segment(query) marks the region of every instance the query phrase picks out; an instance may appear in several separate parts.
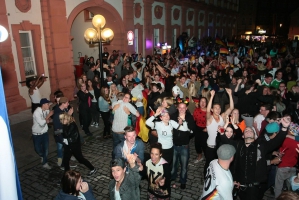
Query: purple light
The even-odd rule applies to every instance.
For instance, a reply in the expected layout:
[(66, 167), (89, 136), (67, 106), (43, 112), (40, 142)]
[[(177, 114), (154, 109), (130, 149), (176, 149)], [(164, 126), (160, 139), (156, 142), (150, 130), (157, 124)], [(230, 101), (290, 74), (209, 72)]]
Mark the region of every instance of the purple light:
[(165, 43), (165, 46), (167, 46), (167, 43)]
[(160, 43), (157, 43), (157, 46), (160, 47)]
[(153, 45), (151, 40), (146, 40), (146, 49), (148, 49), (152, 48)]

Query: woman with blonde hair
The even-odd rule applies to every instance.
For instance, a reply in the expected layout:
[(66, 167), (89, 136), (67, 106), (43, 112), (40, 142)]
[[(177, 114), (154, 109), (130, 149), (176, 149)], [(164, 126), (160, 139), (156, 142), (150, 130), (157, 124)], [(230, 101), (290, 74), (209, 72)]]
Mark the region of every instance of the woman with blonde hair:
[(66, 172), (71, 169), (70, 168), (69, 162), (72, 155), (76, 158), (78, 162), (85, 165), (91, 171), (86, 176), (90, 176), (94, 174), (97, 170), (88, 160), (83, 157), (81, 149), (80, 135), (78, 129), (78, 128), (73, 117), (67, 113), (64, 113), (59, 115), (60, 122), (63, 124), (63, 130), (62, 134), (63, 138), (64, 153), (63, 158), (63, 163), (65, 172)]
[(119, 92), (119, 91), (115, 83), (112, 83), (110, 86), (109, 95), (109, 99), (110, 97), (111, 103), (112, 103), (117, 101), (117, 97), (116, 96)]
[(209, 101), (211, 97), (210, 90), (211, 89), (205, 88), (204, 88), (201, 93), (201, 97), (204, 97)]
[[(101, 94), (99, 98), (98, 104), (100, 111), (100, 113), (102, 117), (104, 123), (104, 127), (103, 138), (106, 139), (110, 136), (110, 129), (111, 125), (110, 120), (110, 116), (111, 112), (110, 111), (112, 107), (111, 106), (111, 96), (110, 98), (111, 91), (110, 93), (108, 87), (102, 87), (101, 92)], [(116, 99), (116, 96), (115, 97)]]
[(166, 109), (170, 115), (176, 112), (176, 108), (174, 104), (173, 99), (170, 97), (163, 97), (165, 98), (161, 99), (161, 106), (160, 106), (162, 109)]

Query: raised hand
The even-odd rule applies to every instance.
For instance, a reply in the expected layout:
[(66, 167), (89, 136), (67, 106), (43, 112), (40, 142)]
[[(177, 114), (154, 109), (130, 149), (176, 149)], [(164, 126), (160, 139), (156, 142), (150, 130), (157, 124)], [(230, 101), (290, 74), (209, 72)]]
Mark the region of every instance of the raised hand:
[(230, 95), (232, 95), (232, 90), (228, 88), (225, 88), (226, 92)]
[(80, 191), (83, 193), (87, 192), (89, 189), (87, 182), (82, 182), (80, 186)]
[(158, 177), (155, 182), (155, 183), (161, 186), (164, 186), (165, 182), (165, 177), (159, 176), (161, 177)]
[(210, 91), (211, 97), (214, 97), (215, 93), (215, 91), (213, 90)]
[(123, 152), (126, 157), (127, 160), (129, 164), (135, 164), (135, 162), (138, 156), (136, 153), (132, 154), (131, 155), (128, 151), (127, 153), (125, 150)]

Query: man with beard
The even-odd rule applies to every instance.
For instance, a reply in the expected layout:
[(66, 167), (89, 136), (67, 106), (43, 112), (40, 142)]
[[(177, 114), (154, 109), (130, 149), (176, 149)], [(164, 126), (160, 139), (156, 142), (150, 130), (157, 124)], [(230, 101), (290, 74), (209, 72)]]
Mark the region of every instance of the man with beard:
[(279, 147), (282, 143), (287, 135), (287, 131), (291, 121), (291, 117), (287, 116), (281, 119), (281, 129), (279, 133), (272, 139), (265, 143), (259, 143), (255, 138), (255, 134), (253, 128), (247, 127), (244, 131), (244, 143), (240, 141), (237, 147), (235, 157), (235, 166), (234, 179), (237, 183), (240, 188), (239, 192), (239, 196), (241, 200), (250, 200), (254, 199), (258, 200), (261, 199), (261, 183), (266, 182), (267, 180), (267, 167), (266, 154), (270, 153)]

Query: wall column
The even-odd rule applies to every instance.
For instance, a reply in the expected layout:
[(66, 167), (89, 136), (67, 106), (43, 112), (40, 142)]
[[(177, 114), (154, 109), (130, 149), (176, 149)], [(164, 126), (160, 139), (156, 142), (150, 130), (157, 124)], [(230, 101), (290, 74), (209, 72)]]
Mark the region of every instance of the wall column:
[(19, 85), (16, 73), (19, 70), (15, 68), (17, 67), (14, 62), (12, 51), (12, 44), (11, 40), (12, 34), (9, 26), (6, 7), (6, 3), (5, 0), (0, 0), (0, 4), (3, 6), (0, 6), (0, 24), (7, 29), (7, 30), (10, 34), (6, 41), (0, 43), (0, 64), (2, 72), (3, 84), (7, 106), (7, 110), (9, 115), (18, 113), (19, 112), (23, 110), (27, 109), (27, 107), (25, 99), (20, 95), (19, 90)]
[[(52, 94), (59, 89), (63, 92), (65, 96), (72, 100), (75, 82), (74, 79), (74, 71), (72, 55), (71, 49), (71, 44), (70, 31), (67, 26), (66, 9), (65, 1), (57, 0), (41, 0), (41, 4), (42, 16), (45, 39), (45, 43), (47, 55), (47, 60), (48, 64), (50, 85)], [(53, 98), (53, 96), (50, 97)]]
[(143, 3), (144, 3), (143, 8), (144, 6), (144, 32), (145, 48), (145, 55), (152, 55), (153, 53), (153, 36), (152, 19), (152, 8), (153, 0), (144, 0)]
[[(125, 25), (125, 34), (127, 34), (128, 31), (132, 31), (134, 34), (134, 8), (134, 1), (132, 0), (125, 0), (127, 1), (123, 1), (123, 22)], [(124, 43), (124, 50), (126, 50), (126, 52), (131, 52), (132, 54), (135, 50), (134, 49), (134, 45), (128, 45), (127, 36), (128, 35), (125, 35), (122, 37), (126, 39), (126, 40)]]

